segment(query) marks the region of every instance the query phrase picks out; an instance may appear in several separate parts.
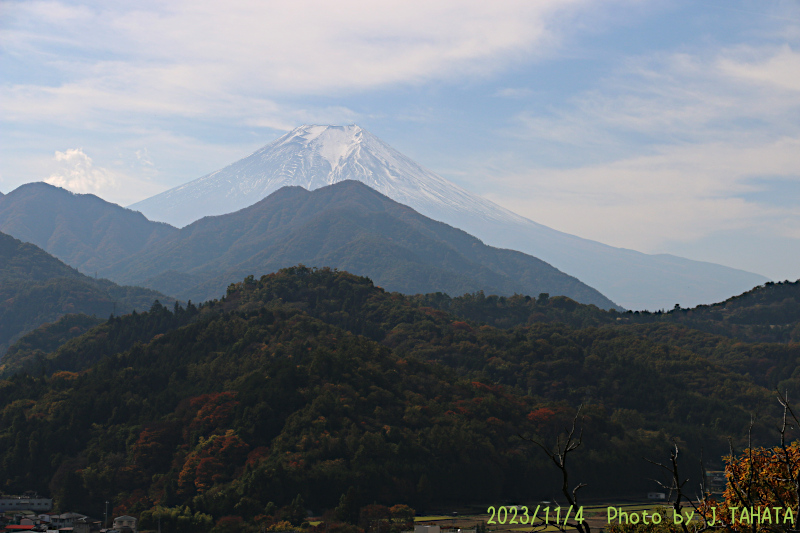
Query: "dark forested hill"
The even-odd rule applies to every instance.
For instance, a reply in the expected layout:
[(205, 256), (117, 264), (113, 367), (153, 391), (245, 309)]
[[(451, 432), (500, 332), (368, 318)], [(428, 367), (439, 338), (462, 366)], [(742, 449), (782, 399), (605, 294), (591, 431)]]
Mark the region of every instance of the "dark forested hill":
[(157, 299), (169, 304), (175, 300), (149, 289), (119, 286), (107, 280), (90, 278), (81, 274), (32, 244), (22, 242), (0, 232), (0, 356), (5, 353), (8, 346), (22, 335), (45, 323), (54, 321), (65, 314), (76, 313), (106, 317), (113, 313), (126, 313), (135, 309), (146, 310)]
[(0, 197), (0, 231), (26, 242), (32, 243), (84, 273), (91, 274), (107, 265), (137, 252), (149, 244), (174, 233), (177, 229), (164, 223), (148, 221), (142, 214), (105, 201), (92, 194), (78, 194), (41, 182), (23, 185), (4, 196)]
[(717, 333), (733, 335), (740, 338), (753, 341), (800, 342), (800, 280), (793, 282), (770, 282), (717, 304), (700, 306), (690, 309), (676, 308), (670, 311), (670, 320)]
[(534, 257), (515, 251), (492, 248), (462, 231), (429, 219), (358, 182), (348, 181), (310, 192), (298, 187), (287, 187), (252, 206), (232, 214), (205, 218), (156, 243), (140, 253), (100, 272), (111, 278), (147, 286), (185, 299), (202, 300), (218, 297), (230, 282), (250, 274), (260, 275), (294, 264), (335, 267), (371, 277), (377, 284), (389, 290), (412, 294), (440, 291), (455, 295), (481, 290), (499, 295), (551, 293), (603, 308), (611, 308), (615, 305), (597, 291)]
[(431, 306), (469, 319), (499, 327), (506, 327), (537, 322), (561, 322), (576, 326), (595, 326), (605, 324), (632, 325), (652, 325), (638, 331), (658, 331), (662, 337), (671, 331), (675, 336), (674, 342), (683, 342), (692, 337), (696, 342), (714, 346), (718, 341), (718, 336), (750, 342), (777, 343), (800, 343), (800, 281), (786, 282), (770, 282), (722, 302), (688, 309), (676, 307), (667, 311), (610, 313), (561, 297), (545, 298), (544, 303), (534, 298), (520, 295), (508, 298), (480, 293), (468, 294), (454, 298), (444, 294), (429, 294), (413, 296), (413, 300), (421, 305)]
[[(368, 279), (341, 272), (296, 267), (229, 286), (223, 299), (185, 308), (153, 305), (149, 311), (109, 319), (37, 359), (32, 375), (20, 372), (0, 383), (0, 488), (8, 492), (31, 488), (54, 495), (60, 508), (102, 514), (102, 501), (112, 500), (115, 513), (144, 513), (156, 505), (186, 514), (189, 521), (211, 515), (198, 532), (218, 520), (279, 521), (299, 495), (305, 506), (319, 512), (336, 507), (350, 491), (354, 505), (408, 503), (423, 511), (438, 505), (548, 499), (554, 492), (553, 469), (541, 453), (518, 438), (520, 433), (551, 442), (583, 402), (584, 447), (575, 456), (573, 479), (588, 482), (589, 495), (645, 493), (655, 475), (639, 457), (666, 453), (673, 439), (678, 439), (687, 459), (703, 447), (708, 465), (727, 452), (726, 436), (745, 437), (752, 410), (762, 413), (752, 433), (758, 443), (777, 420), (771, 390), (777, 384), (796, 392), (800, 374), (787, 367), (756, 379), (724, 358), (655, 338), (638, 330), (662, 325), (620, 324), (624, 313), (602, 311), (564, 298), (490, 298), (477, 295), (462, 310), (506, 306), (531, 311), (526, 322), (504, 329), (469, 321), (427, 304), (446, 298), (431, 294), (428, 302), (375, 288)], [(66, 326), (23, 339), (28, 346), (54, 346)], [(502, 322), (500, 310), (484, 314)], [(757, 360), (773, 356), (762, 351)]]

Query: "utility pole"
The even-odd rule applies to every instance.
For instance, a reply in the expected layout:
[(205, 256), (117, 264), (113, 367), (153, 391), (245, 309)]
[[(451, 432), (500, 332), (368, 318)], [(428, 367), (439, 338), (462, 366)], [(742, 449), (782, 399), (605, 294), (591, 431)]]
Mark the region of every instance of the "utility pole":
[(107, 499), (105, 502), (105, 509), (104, 528), (106, 528), (107, 530), (108, 524), (107, 525), (108, 520), (108, 506), (109, 502)]

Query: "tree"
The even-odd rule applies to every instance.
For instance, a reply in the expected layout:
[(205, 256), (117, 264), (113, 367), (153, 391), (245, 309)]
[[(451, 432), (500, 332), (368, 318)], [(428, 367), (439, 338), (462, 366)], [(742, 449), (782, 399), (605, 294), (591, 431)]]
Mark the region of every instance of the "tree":
[(358, 508), (356, 492), (355, 488), (351, 486), (346, 493), (341, 495), (338, 505), (335, 510), (335, 516), (338, 521), (353, 524), (357, 523), (359, 516), (359, 508)]
[[(571, 509), (580, 510), (577, 493), (586, 484), (580, 483), (570, 490), (570, 486), (567, 465), (568, 455), (581, 446), (583, 434), (582, 430), (577, 436), (575, 435), (577, 423), (580, 417), (582, 406), (579, 406), (573, 419), (571, 428), (565, 429), (567, 436), (558, 435), (555, 447), (551, 449), (535, 439), (519, 436), (523, 439), (540, 447), (562, 473), (562, 492)], [(568, 528), (577, 529), (579, 533), (590, 533), (590, 526), (583, 519), (581, 514), (575, 517), (573, 523), (568, 523), (565, 517), (565, 524), (557, 524), (558, 528), (564, 532)]]
[(307, 512), (304, 501), (301, 495), (299, 493), (289, 505), (282, 509), (280, 514), (282, 519), (288, 521), (292, 524), (297, 526), (303, 523), (307, 518)]
[(731, 446), (730, 455), (725, 458), (727, 483), (723, 501), (708, 500), (703, 503), (703, 513), (708, 521), (729, 531), (739, 532), (796, 531), (800, 505), (800, 441), (789, 442), (789, 431), (800, 427), (800, 423), (786, 396), (779, 393), (778, 398), (783, 408), (783, 421), (780, 430), (780, 444), (771, 448), (753, 447), (750, 438), (747, 449), (737, 455)]
[[(671, 478), (671, 483), (667, 485), (657, 481), (657, 482), (663, 489), (667, 490), (670, 496), (668, 500), (672, 501), (672, 496), (674, 493), (675, 497), (672, 506), (672, 516), (683, 517), (683, 502), (685, 501), (694, 507), (696, 514), (703, 517), (703, 514), (690, 498), (683, 493), (683, 489), (689, 479), (682, 479), (679, 470), (678, 459), (680, 452), (677, 443), (673, 443), (673, 449), (670, 455), (670, 463), (667, 465), (648, 460), (647, 461), (663, 469), (668, 472)], [(689, 533), (688, 523), (681, 518), (680, 523), (676, 525), (675, 520), (663, 519), (663, 529), (672, 532), (681, 531), (684, 533)], [(700, 491), (704, 493), (704, 488)], [(707, 526), (707, 522), (703, 525)]]
[(390, 523), (391, 515), (389, 508), (379, 504), (374, 504), (363, 507), (360, 511), (360, 525), (366, 533), (384, 533), (388, 531)]
[[(789, 442), (789, 431), (800, 427), (800, 423), (785, 395), (777, 394), (784, 411), (779, 444), (771, 448), (752, 446), (751, 435), (748, 435), (748, 447), (740, 454), (735, 453), (731, 444), (730, 454), (725, 457), (726, 487), (721, 503), (710, 497), (702, 482), (699, 495), (694, 500), (683, 493), (686, 481), (680, 477), (678, 469), (679, 448), (675, 444), (668, 465), (651, 462), (668, 471), (672, 479), (671, 484), (661, 486), (676, 495), (671, 514), (664, 513), (665, 519), (658, 525), (629, 524), (625, 525), (612, 524), (609, 528), (610, 533), (698, 533), (713, 529), (733, 533), (764, 533), (795, 532), (800, 511), (800, 441)], [(692, 507), (699, 520), (690, 524), (684, 518), (679, 522), (670, 518), (681, 516), (684, 500)], [(752, 433), (752, 422), (748, 434)]]
[(394, 529), (401, 531), (413, 529), (414, 522), (415, 510), (409, 506), (404, 504), (396, 504), (389, 509), (394, 525)]
[(549, 293), (540, 293), (537, 299), (537, 303), (543, 305), (548, 303), (550, 297)]

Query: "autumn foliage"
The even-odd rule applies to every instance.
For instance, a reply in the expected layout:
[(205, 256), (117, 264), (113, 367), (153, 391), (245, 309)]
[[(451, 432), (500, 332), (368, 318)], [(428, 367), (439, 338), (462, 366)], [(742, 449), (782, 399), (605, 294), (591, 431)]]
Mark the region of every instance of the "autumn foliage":
[(240, 464), (247, 454), (248, 445), (230, 428), (222, 435), (214, 435), (207, 439), (201, 439), (197, 449), (188, 455), (178, 478), (178, 486), (185, 492), (191, 492), (196, 491), (201, 493), (211, 488), (214, 484), (229, 480), (234, 472), (234, 466)]
[[(730, 531), (754, 532), (783, 531), (795, 530), (798, 517), (798, 483), (800, 479), (800, 442), (796, 441), (788, 445), (769, 448), (755, 448), (747, 449), (739, 455), (725, 457), (727, 482), (722, 502), (711, 500), (704, 503), (702, 510), (709, 520), (716, 518), (718, 526)], [(711, 511), (712, 506), (716, 508), (715, 515)]]

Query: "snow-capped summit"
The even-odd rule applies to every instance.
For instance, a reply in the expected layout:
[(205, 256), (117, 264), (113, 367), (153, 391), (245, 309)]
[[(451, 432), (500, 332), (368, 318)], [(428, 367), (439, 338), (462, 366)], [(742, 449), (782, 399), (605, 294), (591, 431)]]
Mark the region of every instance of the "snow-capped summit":
[(305, 125), (297, 128), (245, 158), (220, 170), (130, 206), (152, 220), (163, 221), (178, 226), (184, 226), (204, 216), (229, 213), (251, 205), (282, 187), (292, 185), (312, 190), (349, 179), (360, 181), (396, 201), (410, 206), (429, 217), (439, 220), (447, 218), (444, 214), (469, 210), (484, 218), (501, 222), (521, 222), (525, 219), (465, 190), (425, 169), (358, 125), (339, 126)]
[(668, 255), (650, 255), (630, 250), (615, 248), (554, 230), (527, 219), (467, 191), (422, 167), (367, 131), (355, 125), (342, 126), (305, 125), (295, 129), (247, 157), (220, 170), (130, 206), (150, 219), (183, 226), (205, 216), (226, 214), (250, 206), (284, 186), (299, 186), (312, 190), (346, 180), (357, 180), (398, 202), (409, 206), (426, 216), (464, 230), (490, 245), (518, 250), (539, 258), (588, 284), (619, 304), (630, 309), (671, 309), (676, 302), (685, 307), (722, 301), (768, 280), (762, 276), (710, 263), (699, 262)]

